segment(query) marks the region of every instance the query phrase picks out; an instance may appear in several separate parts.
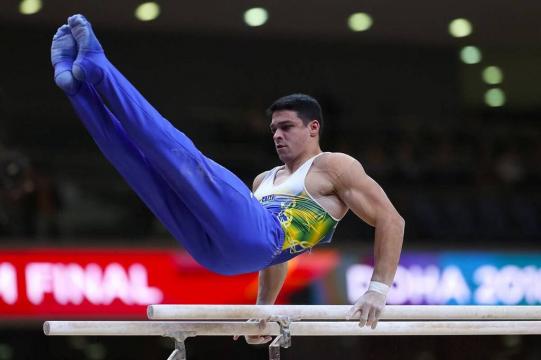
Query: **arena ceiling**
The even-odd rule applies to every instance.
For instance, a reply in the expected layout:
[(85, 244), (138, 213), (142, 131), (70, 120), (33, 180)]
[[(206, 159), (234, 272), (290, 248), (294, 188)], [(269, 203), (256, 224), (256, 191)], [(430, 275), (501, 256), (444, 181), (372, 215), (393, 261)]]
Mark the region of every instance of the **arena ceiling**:
[[(449, 46), (455, 44), (469, 44), (494, 47), (539, 47), (541, 36), (541, 1), (535, 0), (506, 1), (474, 0), (440, 0), (436, 1), (426, 0), (366, 0), (362, 1), (344, 0), (327, 1), (315, 0), (266, 1), (232, 0), (178, 1), (160, 1), (161, 15), (154, 22), (142, 23), (133, 17), (134, 10), (140, 2), (133, 0), (117, 0), (113, 1), (95, 0), (89, 1), (43, 0), (43, 9), (35, 15), (19, 15), (17, 1), (4, 2), (0, 16), (0, 22), (9, 26), (55, 26), (63, 22), (72, 13), (83, 13), (98, 27), (110, 29), (132, 29), (229, 35), (299, 38), (319, 38), (332, 41), (337, 39), (370, 42), (412, 43), (441, 46)], [(368, 32), (354, 33), (347, 28), (346, 20), (351, 13), (361, 11), (371, 14), (375, 24)], [(242, 14), (247, 9), (256, 6), (265, 7), (269, 12), (269, 20), (263, 27), (249, 28), (243, 23)], [(465, 17), (473, 23), (474, 31), (472, 35), (463, 39), (452, 38), (447, 31), (449, 21), (458, 17)]]

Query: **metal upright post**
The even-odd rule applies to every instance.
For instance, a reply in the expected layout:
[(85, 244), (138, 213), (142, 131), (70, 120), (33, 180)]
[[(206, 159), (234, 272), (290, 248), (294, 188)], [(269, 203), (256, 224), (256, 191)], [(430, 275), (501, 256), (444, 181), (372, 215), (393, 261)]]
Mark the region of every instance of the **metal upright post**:
[(168, 358), (167, 360), (187, 360), (185, 341), (188, 337), (192, 337), (196, 336), (196, 332), (180, 332), (180, 333), (164, 335), (173, 339), (175, 343), (175, 349)]
[(278, 335), (272, 342), (269, 347), (269, 360), (280, 360), (280, 351), (282, 335)]
[(289, 326), (290, 326), (292, 318), (288, 316), (274, 316), (269, 319), (271, 321), (276, 321), (280, 326), (280, 333), (269, 346), (269, 360), (280, 360), (280, 347), (289, 348), (291, 345), (291, 335)]

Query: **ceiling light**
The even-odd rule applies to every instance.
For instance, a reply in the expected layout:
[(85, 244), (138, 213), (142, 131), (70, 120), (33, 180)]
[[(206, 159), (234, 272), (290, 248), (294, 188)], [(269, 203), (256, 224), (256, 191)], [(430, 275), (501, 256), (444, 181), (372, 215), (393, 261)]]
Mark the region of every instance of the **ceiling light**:
[(485, 102), (488, 106), (493, 107), (500, 107), (504, 105), (506, 101), (505, 93), (502, 90), (498, 88), (492, 88), (494, 89), (489, 89), (485, 94)]
[(244, 16), (244, 20), (247, 25), (253, 27), (257, 27), (262, 25), (266, 23), (268, 19), (268, 13), (266, 9), (258, 7), (254, 8), (252, 8), (245, 11)]
[(365, 31), (369, 29), (372, 25), (373, 21), (370, 15), (365, 13), (359, 12), (360, 13), (355, 13), (351, 15), (348, 19), (348, 25), (351, 30), (356, 32)]
[(160, 14), (160, 7), (157, 3), (153, 2), (147, 2), (142, 4), (141, 4), (136, 8), (135, 12), (135, 16), (138, 20), (143, 21), (151, 21), (156, 19)]
[(42, 7), (42, 3), (41, 0), (24, 0), (20, 2), (19, 6), (19, 10), (21, 14), (27, 15), (31, 15), (36, 13), (40, 11)]
[(464, 37), (469, 36), (472, 32), (472, 26), (470, 22), (466, 19), (462, 18), (458, 18), (450, 22), (449, 26), (449, 30), (450, 34), (454, 37)]
[(493, 85), (500, 84), (503, 80), (503, 73), (499, 67), (495, 66), (488, 66), (483, 70), (482, 75), (483, 80), (488, 84)]
[(482, 55), (480, 49), (475, 46), (466, 46), (461, 49), (460, 53), (460, 57), (463, 62), (467, 64), (475, 64), (479, 63), (482, 59)]

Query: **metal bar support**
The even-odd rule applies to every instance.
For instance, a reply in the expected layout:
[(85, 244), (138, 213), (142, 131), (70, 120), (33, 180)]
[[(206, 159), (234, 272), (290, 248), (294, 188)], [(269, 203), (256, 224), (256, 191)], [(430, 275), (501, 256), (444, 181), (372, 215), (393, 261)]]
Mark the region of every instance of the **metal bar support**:
[(193, 332), (180, 332), (176, 333), (168, 334), (164, 335), (165, 336), (173, 339), (175, 344), (175, 349), (167, 359), (168, 360), (187, 360), (185, 341), (188, 337), (195, 337), (197, 333)]
[(268, 321), (274, 321), (278, 323), (280, 327), (280, 335), (277, 336), (269, 346), (269, 360), (280, 360), (280, 347), (287, 348), (291, 347), (291, 338), (290, 325), (292, 321), (296, 320), (298, 319), (290, 316), (277, 315), (279, 316), (271, 316)]

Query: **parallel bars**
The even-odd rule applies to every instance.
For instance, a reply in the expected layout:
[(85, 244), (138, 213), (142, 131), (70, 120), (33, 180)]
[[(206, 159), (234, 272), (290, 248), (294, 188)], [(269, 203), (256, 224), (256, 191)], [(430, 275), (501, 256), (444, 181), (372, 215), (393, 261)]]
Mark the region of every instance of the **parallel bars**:
[[(264, 335), (277, 336), (269, 348), (270, 360), (280, 359), (280, 347), (289, 347), (291, 343), (291, 336), (371, 336), (380, 335), (393, 336), (426, 335), (528, 335), (541, 334), (541, 306), (394, 306), (390, 305), (386, 307), (376, 329), (360, 328), (357, 320), (345, 321), (346, 314), (351, 307), (347, 305), (150, 305), (146, 311), (150, 320), (177, 320), (175, 321), (48, 321), (43, 324), (44, 334), (51, 336), (165, 336), (175, 339), (176, 349), (167, 360), (186, 360), (184, 340), (188, 337), (199, 336)], [(247, 319), (266, 319), (267, 323), (262, 328), (256, 323), (245, 322)]]

